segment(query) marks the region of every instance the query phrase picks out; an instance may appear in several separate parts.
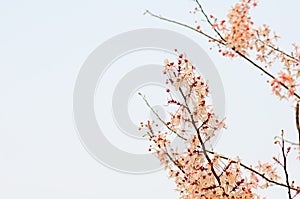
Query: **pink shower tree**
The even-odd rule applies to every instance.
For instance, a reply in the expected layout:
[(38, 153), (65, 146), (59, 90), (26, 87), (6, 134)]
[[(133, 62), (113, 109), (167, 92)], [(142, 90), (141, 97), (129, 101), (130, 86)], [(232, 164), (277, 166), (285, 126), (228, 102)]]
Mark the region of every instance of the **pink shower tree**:
[[(163, 72), (166, 76), (169, 98), (166, 103), (176, 111), (170, 111), (170, 118), (165, 122), (150, 105), (145, 96), (141, 95), (147, 105), (157, 117), (158, 121), (147, 121), (141, 123), (141, 129), (145, 129), (152, 143), (149, 150), (155, 152), (158, 158), (168, 172), (170, 177), (174, 179), (181, 199), (200, 198), (260, 198), (257, 190), (266, 189), (272, 186), (278, 186), (287, 190), (288, 199), (295, 198), (300, 195), (300, 187), (295, 179), (288, 173), (288, 157), (299, 165), (299, 155), (291, 156), (292, 149), (300, 153), (299, 95), (300, 57), (299, 46), (293, 44), (293, 52), (287, 53), (277, 45), (278, 36), (266, 25), (256, 26), (250, 15), (250, 10), (257, 6), (257, 2), (252, 0), (241, 0), (231, 8), (226, 19), (219, 19), (205, 12), (200, 2), (196, 0), (196, 7), (192, 12), (203, 16), (206, 23), (210, 28), (211, 32), (204, 32), (201, 28), (202, 24), (190, 25), (159, 16), (148, 11), (145, 12), (156, 18), (176, 24), (194, 31), (205, 37), (222, 56), (233, 58), (240, 57), (247, 61), (249, 65), (256, 68), (269, 77), (269, 83), (274, 94), (280, 98), (288, 100), (295, 105), (295, 122), (299, 139), (295, 141), (285, 140), (284, 131), (276, 139), (274, 143), (280, 147), (281, 157), (269, 157), (272, 161), (264, 163), (260, 162), (255, 166), (249, 166), (241, 162), (240, 158), (231, 158), (209, 148), (207, 143), (218, 134), (220, 129), (225, 128), (224, 118), (219, 118), (214, 112), (213, 106), (209, 101), (210, 89), (204, 78), (196, 73), (196, 68), (186, 54), (178, 54), (178, 58), (173, 61), (165, 60)], [(178, 149), (171, 142), (172, 135), (178, 136), (187, 147), (182, 150)], [(272, 74), (271, 70), (274, 63), (282, 66), (277, 75)], [(181, 96), (180, 100), (174, 97), (171, 91), (173, 89)], [(165, 127), (165, 131), (155, 130), (161, 125)], [(277, 169), (282, 169), (283, 175), (278, 174)]]

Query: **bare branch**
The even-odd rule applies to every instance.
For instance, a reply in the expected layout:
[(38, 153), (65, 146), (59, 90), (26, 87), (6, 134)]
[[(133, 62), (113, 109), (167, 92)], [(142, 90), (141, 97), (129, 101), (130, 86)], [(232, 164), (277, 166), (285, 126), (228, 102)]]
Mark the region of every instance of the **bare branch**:
[(296, 105), (296, 109), (295, 107), (296, 111), (296, 115), (295, 113), (296, 121), (296, 125), (298, 133), (298, 143), (300, 147), (300, 129), (299, 114), (299, 100)]
[(284, 133), (283, 129), (282, 131), (282, 143), (281, 147), (283, 159), (283, 167), (285, 175), (287, 188), (288, 189), (288, 193), (289, 199), (292, 199), (291, 192), (291, 187), (289, 181), (289, 175), (287, 169), (287, 159), (288, 151), (286, 154), (285, 149)]
[(143, 99), (148, 107), (163, 124), (172, 132), (182, 139), (186, 141), (187, 141), (187, 138), (184, 137), (169, 127), (158, 114), (149, 103), (145, 97), (144, 95), (143, 97), (141, 93), (138, 94), (143, 98)]

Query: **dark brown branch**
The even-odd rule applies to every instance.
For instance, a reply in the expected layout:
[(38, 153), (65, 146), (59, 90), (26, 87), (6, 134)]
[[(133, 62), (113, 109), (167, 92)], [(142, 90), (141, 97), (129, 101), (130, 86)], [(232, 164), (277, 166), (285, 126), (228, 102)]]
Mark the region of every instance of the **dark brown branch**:
[(287, 188), (288, 189), (288, 193), (289, 199), (292, 199), (291, 192), (291, 187), (289, 181), (289, 175), (287, 169), (287, 155), (289, 155), (285, 151), (285, 143), (283, 135), (284, 135), (284, 133), (282, 130), (282, 143), (281, 148), (283, 159), (283, 167), (285, 175)]
[[(165, 21), (179, 25), (197, 32), (206, 37), (224, 46), (226, 46), (226, 42), (223, 38), (222, 35), (220, 35), (222, 40), (221, 41), (207, 34), (202, 31), (196, 29), (183, 23), (173, 20), (156, 15), (147, 10), (146, 10), (145, 14), (146, 13), (150, 14), (151, 16), (159, 19)], [(262, 67), (257, 64), (249, 58), (240, 52), (238, 51), (233, 47), (234, 48), (229, 48), (232, 50), (241, 57), (247, 61), (269, 77), (274, 80), (275, 78), (275, 76), (271, 74), (271, 73), (267, 71)], [(279, 82), (280, 85), (286, 89), (289, 90), (289, 87), (283, 83), (281, 82)], [(295, 92), (292, 94), (300, 100), (300, 95), (299, 95)], [(217, 33), (218, 31), (214, 28)]]
[[(261, 71), (273, 79), (276, 77), (267, 71), (262, 67), (257, 64), (249, 58), (240, 52), (238, 51), (233, 47), (232, 50), (240, 56), (249, 62)], [(228, 43), (227, 42), (221, 34), (214, 26), (209, 19), (206, 13), (203, 9), (201, 5), (198, 0), (196, 0), (196, 2), (200, 8), (201, 11), (204, 16), (209, 24), (210, 24), (211, 28), (216, 32), (223, 41), (224, 43)], [(280, 82), (280, 85), (284, 87), (285, 89), (289, 90), (288, 85), (287, 87), (284, 83)], [(300, 99), (300, 96), (296, 93), (294, 93), (295, 96), (299, 99)], [(286, 52), (285, 54), (287, 55)]]
[(299, 114), (299, 103), (298, 101), (295, 110), (296, 108), (296, 116), (295, 114), (296, 120), (296, 125), (298, 133), (298, 143), (300, 147), (300, 129)]
[[(254, 66), (264, 73), (268, 76), (271, 77), (274, 81), (275, 77), (275, 76), (271, 74), (271, 73), (267, 71), (262, 67), (257, 64), (249, 58), (238, 51), (235, 51), (237, 54), (246, 60)], [(287, 90), (289, 90), (289, 87), (284, 84), (285, 83), (279, 82), (279, 84)], [(297, 97), (299, 100), (300, 98), (300, 97), (295, 91), (294, 96)]]
[[(219, 176), (216, 172), (213, 166), (214, 166), (213, 163), (210, 158), (207, 152), (206, 152), (207, 150), (200, 134), (200, 129), (208, 122), (209, 118), (205, 121), (204, 121), (200, 127), (197, 127), (192, 113), (187, 102), (186, 96), (184, 94), (181, 88), (179, 86), (179, 90), (181, 95), (184, 99), (185, 105), (186, 105), (186, 109), (188, 112), (191, 118), (191, 122), (196, 131), (198, 139), (204, 152), (204, 155), (208, 162), (211, 167), (211, 170), (214, 176), (217, 181), (219, 186), (222, 187), (223, 190), (226, 195), (227, 195), (223, 187), (222, 186), (221, 181)], [(174, 75), (176, 76), (175, 72)]]
[[(242, 163), (239, 164), (245, 169), (247, 169), (247, 170), (252, 172), (259, 176), (268, 182), (282, 187), (286, 187), (287, 189), (287, 185), (276, 181), (272, 180), (265, 176), (265, 174), (261, 173), (260, 173), (254, 169), (249, 166), (246, 165)], [(238, 162), (233, 160), (230, 158), (220, 155), (217, 155), (221, 158), (228, 161), (232, 161), (232, 162), (237, 164)], [(208, 153), (212, 154), (216, 154), (217, 153), (207, 150)], [(291, 190), (293, 190), (297, 191), (297, 188), (294, 188), (290, 187)]]

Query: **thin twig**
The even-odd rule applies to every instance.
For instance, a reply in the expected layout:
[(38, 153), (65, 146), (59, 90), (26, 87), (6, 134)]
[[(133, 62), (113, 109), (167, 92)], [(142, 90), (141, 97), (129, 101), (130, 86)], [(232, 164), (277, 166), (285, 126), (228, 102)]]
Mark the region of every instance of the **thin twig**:
[[(221, 34), (221, 41), (207, 34), (200, 30), (198, 30), (192, 27), (180, 22), (163, 17), (160, 16), (152, 13), (150, 11), (146, 10), (145, 14), (150, 14), (151, 16), (159, 19), (165, 21), (175, 24), (176, 24), (194, 31), (201, 34), (202, 35), (224, 46), (226, 46), (226, 39), (225, 41)], [(275, 78), (276, 77), (253, 61), (251, 59), (235, 49), (233, 46), (232, 48), (229, 48), (232, 50), (241, 57), (247, 61), (269, 77), (274, 80)], [(289, 90), (289, 87), (283, 83), (281, 82), (279, 82), (280, 85), (286, 89)], [(295, 92), (292, 94), (300, 100), (300, 95), (299, 95)], [(214, 28), (217, 33), (218, 31)]]
[[(299, 144), (286, 139), (284, 139), (285, 142), (290, 144), (293, 145), (297, 145)], [(282, 140), (282, 137), (279, 136), (275, 136), (274, 139), (278, 139)]]
[(200, 1), (196, 0), (196, 2), (198, 5), (200, 9), (200, 10), (206, 19), (206, 20), (210, 25), (212, 28), (217, 34), (220, 38), (222, 40), (226, 43), (226, 41), (222, 35), (220, 33), (214, 26), (208, 17), (202, 6), (199, 2)]
[(201, 34), (206, 37), (214, 41), (222, 44), (222, 42), (221, 42), (217, 39), (216, 39), (213, 37), (207, 34), (200, 30), (198, 30), (192, 27), (180, 22), (173, 20), (157, 15), (153, 13), (148, 10), (147, 11), (146, 9), (145, 14), (149, 14), (151, 16), (159, 19), (165, 21), (175, 24), (182, 26), (196, 32)]
[(284, 137), (284, 133), (282, 130), (282, 145), (281, 147), (283, 159), (283, 167), (285, 175), (287, 188), (288, 189), (288, 193), (289, 199), (292, 199), (291, 192), (291, 187), (289, 181), (289, 175), (287, 169), (287, 155), (289, 155), (285, 151), (285, 143), (284, 139), (283, 135)]
[[(246, 169), (254, 173), (262, 178), (268, 182), (282, 187), (286, 187), (287, 189), (287, 185), (276, 181), (272, 180), (265, 176), (265, 174), (261, 173), (260, 173), (249, 166), (246, 165), (242, 163), (238, 163), (241, 164), (239, 165)], [(232, 159), (218, 154), (219, 157), (223, 159), (228, 161), (232, 161), (232, 162), (237, 164), (238, 162)], [(216, 154), (215, 152), (207, 150), (208, 153), (212, 154)], [(291, 190), (293, 190), (297, 191), (297, 188), (290, 187)]]
[(268, 44), (260, 39), (257, 40), (259, 41), (273, 50), (282, 54), (290, 58), (291, 59), (296, 60), (294, 61), (300, 62), (300, 60), (297, 58), (281, 50), (277, 47), (277, 48), (269, 44)]
[(166, 147), (165, 146), (165, 150), (168, 157), (172, 162), (175, 166), (177, 166), (178, 169), (184, 174), (185, 174), (185, 172), (182, 167), (178, 164), (178, 160), (174, 160), (169, 153)]
[(158, 114), (149, 103), (147, 99), (140, 93), (138, 93), (143, 99), (146, 104), (155, 115), (160, 121), (161, 122), (172, 132), (182, 139), (186, 141), (188, 140), (188, 139), (182, 136), (178, 133), (169, 127), (165, 122)]
[[(179, 161), (173, 159), (171, 155), (169, 153), (166, 146), (164, 146), (164, 147), (166, 154), (168, 157), (172, 162), (175, 166), (177, 166), (178, 169), (184, 174), (185, 174), (185, 170), (184, 172), (183, 168), (180, 167), (180, 164), (179, 166), (177, 162)], [(151, 139), (153, 136), (154, 138), (154, 133), (152, 128), (149, 122), (148, 123), (148, 128), (150, 131), (149, 135)]]

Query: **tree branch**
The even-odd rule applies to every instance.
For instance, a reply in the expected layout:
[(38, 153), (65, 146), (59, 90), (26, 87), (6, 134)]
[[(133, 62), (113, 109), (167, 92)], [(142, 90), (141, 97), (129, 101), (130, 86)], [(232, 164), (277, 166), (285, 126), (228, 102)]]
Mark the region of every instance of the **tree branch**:
[(196, 2), (198, 5), (202, 14), (203, 14), (206, 19), (206, 20), (212, 28), (217, 34), (220, 38), (222, 40), (226, 43), (227, 42), (217, 29), (216, 29), (212, 23), (209, 19), (201, 4), (200, 4), (198, 0), (196, 0)]
[[(249, 166), (246, 165), (242, 163), (240, 163), (241, 166), (249, 171), (253, 172), (254, 173), (262, 178), (268, 182), (282, 187), (288, 188), (289, 187), (285, 184), (272, 180), (265, 176), (265, 174), (261, 173), (260, 173), (254, 169)], [(238, 163), (237, 161), (233, 160), (232, 159), (225, 156), (219, 155), (217, 154), (220, 158), (225, 159), (223, 160), (231, 161), (236, 164)], [(206, 151), (211, 154), (215, 154), (217, 153), (208, 150)], [(291, 190), (297, 191), (297, 188), (294, 188), (290, 187)]]
[(296, 106), (295, 110), (296, 108), (296, 115), (295, 113), (296, 121), (296, 126), (298, 133), (298, 143), (300, 147), (300, 129), (299, 114), (299, 102), (297, 102)]
[(288, 189), (288, 193), (289, 199), (292, 199), (291, 192), (291, 187), (289, 181), (289, 175), (287, 169), (287, 159), (288, 151), (286, 154), (285, 149), (285, 143), (283, 135), (284, 135), (284, 133), (282, 130), (282, 145), (281, 147), (283, 159), (283, 167), (285, 175), (287, 188)]
[[(204, 152), (205, 158), (206, 158), (208, 162), (211, 167), (211, 170), (214, 176), (217, 181), (219, 186), (223, 189), (224, 193), (228, 196), (228, 194), (227, 194), (222, 186), (222, 184), (219, 175), (217, 175), (217, 174), (213, 166), (214, 166), (213, 163), (208, 155), (206, 151), (207, 151), (205, 144), (202, 139), (201, 134), (200, 136), (200, 131), (201, 127), (202, 127), (208, 122), (209, 118), (205, 121), (202, 124), (199, 128), (196, 126), (196, 122), (195, 121), (192, 113), (187, 102), (186, 97), (183, 92), (181, 88), (179, 86), (179, 91), (181, 95), (184, 99), (185, 105), (185, 107), (189, 114), (191, 119), (191, 122), (193, 126), (196, 131), (198, 139)], [(175, 71), (174, 73), (175, 77), (176, 77)]]
[(200, 30), (198, 30), (192, 27), (180, 22), (173, 20), (157, 15), (153, 13), (148, 10), (146, 10), (144, 14), (149, 14), (151, 16), (159, 19), (165, 21), (184, 27), (201, 34), (206, 37), (214, 41), (224, 45), (225, 44), (221, 42), (217, 39), (215, 39), (215, 38)]
[[(200, 30), (198, 30), (192, 27), (180, 22), (163, 17), (160, 16), (152, 13), (150, 11), (146, 10), (145, 14), (150, 14), (151, 16), (159, 19), (165, 21), (175, 24), (176, 24), (189, 29), (197, 32), (198, 33), (199, 33), (207, 38), (211, 39), (211, 40), (220, 44), (224, 46), (226, 46), (227, 41), (223, 38), (221, 34), (214, 28), (212, 23), (211, 23), (208, 18), (208, 22), (216, 32), (221, 38), (221, 41), (207, 34)], [(233, 46), (232, 48), (229, 48), (232, 50), (241, 57), (247, 61), (269, 77), (274, 80), (275, 78), (276, 77), (253, 61), (251, 59), (235, 49)], [(279, 82), (280, 85), (287, 90), (289, 90), (289, 87), (283, 83), (281, 82)], [(295, 92), (294, 91), (293, 95), (300, 100), (300, 95), (299, 95)], [(202, 9), (202, 13), (207, 17), (206, 13)], [(201, 6), (201, 4), (196, 0), (199, 4)], [(200, 7), (201, 10), (202, 7)]]
[(141, 96), (148, 107), (149, 109), (150, 107), (150, 109), (160, 121), (161, 122), (172, 132), (182, 139), (186, 141), (187, 141), (187, 138), (186, 138), (182, 136), (178, 133), (169, 127), (158, 114), (152, 107), (149, 103), (145, 97), (144, 95), (143, 97), (141, 93), (138, 94)]

